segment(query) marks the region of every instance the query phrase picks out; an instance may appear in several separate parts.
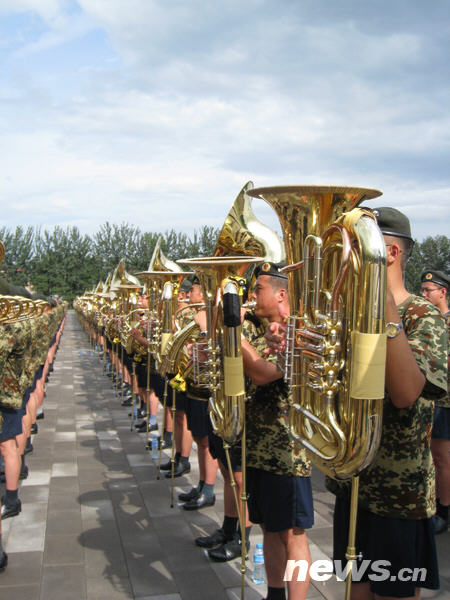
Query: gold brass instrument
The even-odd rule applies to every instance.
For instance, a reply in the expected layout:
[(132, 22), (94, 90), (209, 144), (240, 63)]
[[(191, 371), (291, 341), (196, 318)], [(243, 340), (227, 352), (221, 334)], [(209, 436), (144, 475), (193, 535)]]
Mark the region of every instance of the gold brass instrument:
[[(352, 479), (352, 514), (347, 556), (350, 565), (355, 558), (354, 533), (356, 518), (358, 473), (370, 463), (378, 447), (381, 433), (386, 347), (384, 328), (386, 273), (384, 240), (375, 220), (368, 212), (357, 208), (362, 201), (377, 197), (382, 193), (377, 190), (347, 187), (317, 186), (286, 186), (250, 190), (249, 195), (265, 200), (277, 213), (283, 231), (288, 264), (284, 271), (288, 274), (291, 315), (288, 322), (285, 376), (291, 386), (292, 398), (290, 427), (292, 436), (304, 446), (313, 463), (330, 476), (337, 479)], [(347, 581), (347, 594), (350, 593), (351, 569)]]
[[(212, 395), (210, 399), (210, 417), (215, 433), (229, 444), (236, 442), (241, 432), (245, 415), (245, 389), (241, 345), (241, 319), (240, 314), (242, 290), (246, 282), (244, 276), (249, 267), (265, 260), (260, 257), (237, 256), (229, 257), (207, 257), (183, 260), (178, 262), (194, 269), (200, 281), (205, 298), (207, 321), (207, 348), (200, 348), (200, 352), (207, 353), (207, 362), (206, 381), (201, 382), (209, 389)], [(233, 303), (234, 314), (227, 316), (227, 304)]]
[[(214, 253), (214, 257), (239, 256), (262, 256), (264, 260), (278, 263), (285, 259), (284, 244), (277, 234), (257, 219), (252, 210), (251, 199), (248, 194), (249, 190), (253, 189), (253, 184), (250, 180), (243, 186), (235, 200), (226, 218), (219, 234)], [(189, 343), (197, 343), (199, 331), (197, 327), (192, 321), (169, 340), (166, 372), (171, 373), (179, 373), (180, 379), (188, 381), (190, 388), (189, 393), (195, 397), (202, 398), (199, 388), (192, 384), (192, 374), (193, 366), (191, 358), (185, 347)], [(192, 304), (185, 308), (193, 308)]]

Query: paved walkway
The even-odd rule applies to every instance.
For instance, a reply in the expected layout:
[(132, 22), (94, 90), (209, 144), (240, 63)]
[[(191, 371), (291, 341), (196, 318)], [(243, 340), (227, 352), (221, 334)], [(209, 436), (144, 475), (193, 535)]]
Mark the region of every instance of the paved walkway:
[[(190, 513), (169, 505), (170, 488), (167, 480), (156, 480), (156, 468), (145, 448), (145, 435), (131, 432), (127, 409), (121, 407), (108, 379), (103, 374), (101, 361), (92, 354), (74, 314), (70, 312), (47, 390), (44, 420), (38, 421), (39, 433), (33, 438), (34, 452), (27, 457), (31, 475), (21, 485), (22, 511), (20, 515), (3, 521), (3, 541), (9, 556), (9, 565), (0, 578), (0, 599), (11, 600), (159, 600), (240, 599), (239, 561), (214, 565), (193, 542), (194, 537), (211, 532), (222, 522), (223, 496), (220, 474), (216, 488), (216, 506)], [(331, 523), (332, 497), (324, 488), (321, 473), (315, 473), (313, 478), (316, 515), (316, 523), (309, 536), (313, 560), (328, 557), (331, 551)], [(443, 588), (440, 593), (423, 593), (426, 598), (450, 599), (450, 533), (439, 536), (438, 541)], [(307, 598), (344, 599), (344, 586), (333, 579), (325, 583), (312, 582)], [(191, 474), (176, 480), (176, 493), (188, 490), (197, 483), (197, 465), (193, 458)], [(265, 597), (266, 586), (254, 586), (248, 576), (245, 598), (251, 600)], [(251, 552), (261, 538), (258, 527), (253, 527)], [(250, 559), (247, 563), (250, 572), (253, 563)]]

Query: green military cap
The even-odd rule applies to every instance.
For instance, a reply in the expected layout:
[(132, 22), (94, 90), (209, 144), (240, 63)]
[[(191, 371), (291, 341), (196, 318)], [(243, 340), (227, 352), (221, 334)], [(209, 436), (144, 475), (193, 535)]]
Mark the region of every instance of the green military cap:
[(254, 271), (254, 277), (257, 278), (261, 275), (266, 275), (273, 276), (285, 279), (287, 279), (287, 275), (281, 272), (281, 265), (276, 263), (267, 262), (263, 262), (263, 263), (257, 266)]
[(441, 271), (437, 270), (428, 269), (422, 273), (421, 278), (422, 283), (429, 281), (446, 288), (448, 291), (450, 288), (450, 277)]
[(179, 290), (187, 293), (190, 292), (190, 291), (192, 287), (192, 281), (187, 278), (187, 277), (181, 282)]
[(0, 295), (11, 295), (11, 290), (10, 285), (4, 278), (0, 277)]
[(376, 218), (379, 228), (383, 234), (392, 236), (405, 238), (412, 241), (410, 223), (409, 219), (397, 209), (389, 207), (380, 207), (372, 209), (372, 212)]

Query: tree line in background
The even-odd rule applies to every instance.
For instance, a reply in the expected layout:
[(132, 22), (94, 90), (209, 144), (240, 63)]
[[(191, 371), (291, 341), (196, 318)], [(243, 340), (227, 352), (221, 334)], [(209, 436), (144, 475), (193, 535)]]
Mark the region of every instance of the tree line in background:
[(0, 274), (11, 283), (22, 286), (32, 286), (33, 290), (46, 295), (58, 295), (70, 302), (76, 297), (102, 280), (116, 267), (121, 259), (125, 259), (126, 270), (131, 273), (147, 270), (158, 238), (162, 237), (161, 249), (170, 260), (196, 256), (207, 256), (213, 253), (219, 232), (215, 227), (204, 226), (190, 236), (184, 233), (171, 230), (164, 233), (143, 232), (137, 227), (124, 222), (120, 225), (105, 222), (93, 236), (82, 234), (77, 227), (62, 228), (57, 225), (52, 231), (42, 230), (37, 227), (18, 227), (14, 230), (0, 227), (0, 239), (5, 247), (5, 258), (0, 267)]
[[(120, 225), (105, 222), (93, 236), (81, 234), (77, 227), (62, 228), (57, 225), (51, 232), (34, 227), (23, 228), (19, 226), (14, 230), (0, 227), (0, 239), (4, 243), (6, 252), (4, 261), (0, 266), (0, 274), (13, 284), (24, 286), (32, 284), (34, 291), (47, 295), (55, 294), (69, 301), (106, 278), (123, 257), (129, 273), (147, 270), (158, 236), (162, 237), (161, 249), (170, 260), (198, 256), (210, 256), (214, 251), (219, 230), (209, 226), (203, 226), (191, 236), (173, 229), (162, 234), (153, 232), (143, 232), (137, 227), (124, 222)], [(420, 292), (420, 274), (427, 268), (436, 269), (450, 273), (450, 237), (439, 235), (416, 243), (406, 269), (407, 290), (416, 293)]]

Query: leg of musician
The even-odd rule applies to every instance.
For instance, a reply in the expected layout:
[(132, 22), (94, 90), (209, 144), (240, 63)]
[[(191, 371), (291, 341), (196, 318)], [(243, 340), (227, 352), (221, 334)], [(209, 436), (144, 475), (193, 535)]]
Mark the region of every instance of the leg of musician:
[(279, 532), (268, 532), (262, 527), (264, 534), (264, 550), (267, 579), (270, 595), (270, 588), (280, 589), (284, 589), (285, 584), (284, 579), (287, 561), (291, 560), (296, 562), (300, 560), (305, 561), (308, 565), (308, 569), (304, 568), (304, 576), (297, 580), (297, 575), (295, 571), (291, 581), (287, 582), (288, 594), (289, 600), (303, 600), (306, 596), (309, 583), (309, 568), (311, 560), (307, 538), (305, 531), (301, 529), (297, 528), (290, 529)]
[[(206, 482), (202, 493), (211, 500), (214, 497), (213, 492), (213, 486), (214, 488), (218, 467), (217, 460), (212, 458), (209, 448), (208, 437), (206, 436), (200, 438), (196, 437), (194, 439), (197, 444), (198, 450), (198, 455), (200, 474), (200, 479)], [(205, 489), (206, 485), (211, 488), (211, 495)]]
[[(435, 419), (431, 442), (431, 449), (436, 471), (436, 485), (437, 513), (434, 519), (435, 534), (444, 533), (448, 528), (448, 514), (450, 502), (450, 440), (434, 436), (436, 424)], [(443, 434), (449, 434), (450, 408), (435, 407), (435, 411), (441, 416), (441, 420), (447, 420), (447, 430)]]
[[(239, 469), (232, 472), (239, 510), (236, 504), (236, 499), (233, 490), (233, 482), (226, 465), (219, 459), (219, 467), (224, 479), (224, 514), (225, 516), (222, 528), (224, 539), (219, 547), (209, 550), (208, 555), (213, 561), (224, 562), (229, 561), (242, 555), (242, 540), (239, 515), (242, 508), (241, 498), (242, 490), (242, 473)], [(252, 524), (248, 516), (247, 504), (245, 502), (245, 509), (244, 524), (245, 532), (244, 536), (247, 553), (250, 545), (249, 538)], [(199, 544), (196, 540), (197, 545), (201, 545), (206, 546), (204, 542)], [(209, 539), (213, 540), (215, 536), (211, 536)], [(240, 464), (235, 467), (240, 469)]]
[(188, 458), (190, 455), (193, 440), (191, 432), (188, 430), (187, 425), (186, 413), (185, 410), (178, 410), (177, 408), (175, 415), (175, 439), (176, 449), (180, 452), (182, 457)]
[(18, 491), (21, 461), (15, 438), (9, 438), (0, 442), (0, 453), (2, 454), (4, 461), (5, 476), (6, 486), (5, 495), (2, 500), (2, 504), (1, 515), (5, 518), (17, 515), (20, 512), (21, 504), (18, 498)]

